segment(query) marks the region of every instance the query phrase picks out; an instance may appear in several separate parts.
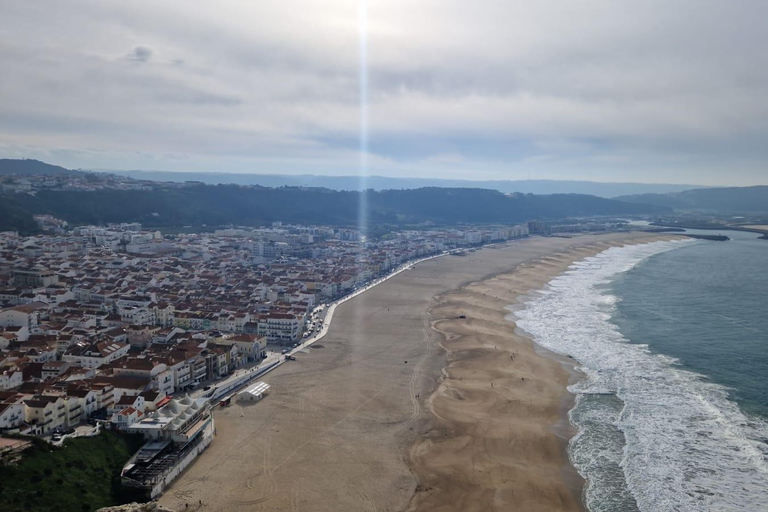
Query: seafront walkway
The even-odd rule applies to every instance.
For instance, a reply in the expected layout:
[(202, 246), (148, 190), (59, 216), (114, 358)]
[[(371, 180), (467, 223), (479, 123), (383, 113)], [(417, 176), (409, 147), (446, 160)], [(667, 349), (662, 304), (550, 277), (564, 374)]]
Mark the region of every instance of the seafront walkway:
[[(238, 369), (222, 381), (209, 381), (206, 386), (191, 393), (193, 399), (207, 395), (216, 396), (216, 390), (230, 388), (225, 395), (215, 399), (223, 399), (234, 394), (253, 380), (266, 374), (288, 361), (287, 357), (310, 348), (312, 344), (323, 338), (329, 331), (336, 307), (358, 296), (405, 271), (412, 269), (417, 264), (451, 254), (452, 252), (447, 251), (408, 262), (386, 276), (378, 278), (364, 287), (336, 300), (329, 305), (320, 331), (311, 337), (299, 343), (285, 354), (280, 354), (273, 351), (268, 353), (267, 357), (257, 364)], [(246, 375), (253, 375), (252, 378), (242, 378)], [(237, 381), (241, 381), (237, 386), (232, 387)]]

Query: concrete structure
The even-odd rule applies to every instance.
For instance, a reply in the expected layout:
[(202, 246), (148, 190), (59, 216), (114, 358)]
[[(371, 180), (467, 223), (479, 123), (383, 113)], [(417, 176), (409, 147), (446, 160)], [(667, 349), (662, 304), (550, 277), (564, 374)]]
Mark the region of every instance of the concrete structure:
[(34, 267), (32, 268), (15, 268), (13, 271), (13, 284), (25, 289), (41, 287), (47, 287), (58, 283), (58, 276), (52, 271), (42, 267)]
[[(206, 398), (191, 399), (188, 395), (180, 399), (174, 399), (164, 406), (140, 420), (134, 422), (124, 430), (128, 432), (141, 434), (150, 441), (124, 466), (121, 476), (124, 485), (143, 489), (150, 499), (157, 497), (213, 440), (215, 428), (210, 406)], [(135, 414), (135, 410), (127, 410), (126, 422), (131, 420), (130, 416)]]

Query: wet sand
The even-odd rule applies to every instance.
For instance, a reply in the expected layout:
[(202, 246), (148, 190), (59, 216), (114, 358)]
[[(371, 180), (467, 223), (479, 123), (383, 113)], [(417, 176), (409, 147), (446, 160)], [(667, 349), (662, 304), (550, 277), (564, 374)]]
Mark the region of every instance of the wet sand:
[(646, 241), (662, 237), (633, 233), (569, 238), (533, 238), (460, 256), (450, 256), (424, 262), (338, 307), (328, 334), (312, 348), (263, 378), (272, 385), (272, 393), (259, 404), (237, 405), (215, 411), (217, 437), (203, 455), (168, 488), (160, 503), (171, 508), (214, 511), (251, 510), (363, 511), (368, 510), (580, 510), (580, 479), (568, 463), (565, 447), (569, 433), (562, 420), (571, 396), (564, 390), (570, 375), (561, 362), (543, 355), (505, 319), (505, 307), (530, 290), (539, 288), (573, 261), (616, 244)]

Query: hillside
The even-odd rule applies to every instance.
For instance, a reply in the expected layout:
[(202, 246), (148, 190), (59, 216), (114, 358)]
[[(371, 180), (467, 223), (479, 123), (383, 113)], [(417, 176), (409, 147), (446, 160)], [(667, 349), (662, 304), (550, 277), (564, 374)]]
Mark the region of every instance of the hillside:
[(741, 187), (698, 189), (666, 194), (647, 194), (624, 196), (616, 198), (621, 201), (643, 204), (650, 204), (678, 210), (693, 210), (706, 212), (727, 213), (759, 213), (768, 212), (768, 186), (753, 186), (751, 187)]
[(0, 159), (0, 175), (40, 175), (69, 174), (79, 172), (77, 171), (72, 171), (62, 167), (31, 159)]
[(35, 439), (32, 445), (24, 451), (19, 462), (12, 464), (0, 462), (0, 491), (2, 495), (2, 510), (7, 512), (92, 511), (104, 506), (135, 501), (136, 493), (120, 486), (120, 471), (129, 458), (143, 443), (142, 437), (119, 435), (106, 431), (95, 437), (70, 439), (61, 447), (53, 447), (41, 440)]
[[(102, 224), (112, 222), (138, 221), (148, 226), (164, 227), (238, 224), (257, 225), (275, 221), (352, 226), (356, 225), (363, 193), (335, 191), (329, 189), (289, 187), (274, 188), (195, 184), (182, 187), (155, 186), (152, 190), (51, 191), (42, 189), (36, 195), (18, 194), (5, 196), (8, 207), (33, 214), (48, 213), (74, 224)], [(620, 215), (670, 212), (666, 207), (621, 202), (592, 196), (571, 194), (553, 195), (506, 195), (494, 190), (474, 189), (423, 188), (414, 190), (369, 191), (364, 195), (370, 224), (408, 224), (431, 222), (440, 224), (475, 223), (512, 223), (535, 219), (557, 219), (578, 216)]]
[(698, 188), (694, 185), (676, 184), (617, 183), (570, 180), (475, 180), (420, 178), (407, 178), (380, 176), (370, 176), (363, 182), (356, 176), (293, 175), (213, 172), (183, 172), (132, 170), (109, 170), (104, 172), (144, 180), (175, 182), (197, 181), (208, 184), (225, 184), (258, 185), (268, 187), (297, 186), (326, 188), (341, 191), (358, 191), (364, 188), (377, 190), (426, 188), (430, 187), (451, 188), (478, 188), (491, 189), (506, 193), (560, 194), (571, 193), (594, 195), (601, 197), (614, 198), (621, 195), (655, 193), (663, 194)]

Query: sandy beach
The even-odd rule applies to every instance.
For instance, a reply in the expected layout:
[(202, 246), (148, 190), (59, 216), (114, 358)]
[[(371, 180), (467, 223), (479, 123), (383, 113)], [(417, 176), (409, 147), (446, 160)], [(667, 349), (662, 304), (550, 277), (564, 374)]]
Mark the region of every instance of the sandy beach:
[(498, 510), (557, 511), (580, 510), (581, 481), (569, 464), (565, 450), (569, 432), (562, 419), (569, 406), (567, 361), (545, 356), (506, 319), (507, 307), (528, 291), (539, 289), (574, 261), (619, 244), (644, 242), (663, 237), (631, 233), (569, 238), (533, 238), (458, 256), (448, 256), (422, 263), (338, 307), (329, 332), (320, 342), (262, 379), (272, 385), (272, 395), (256, 405), (233, 405), (215, 412), (217, 437), (207, 451), (168, 488), (160, 503), (176, 510), (236, 510), (379, 511), (424, 510)]

